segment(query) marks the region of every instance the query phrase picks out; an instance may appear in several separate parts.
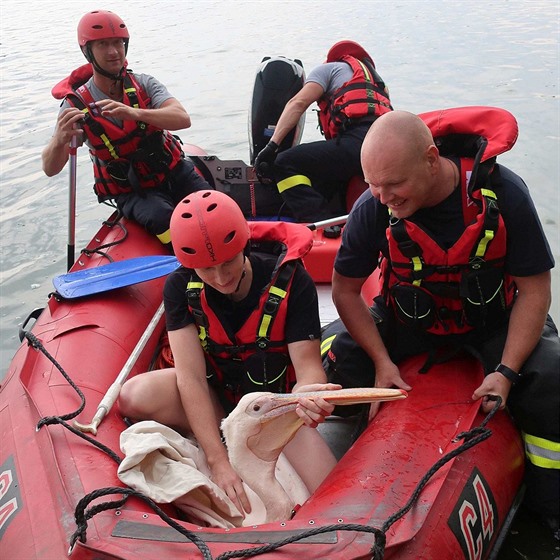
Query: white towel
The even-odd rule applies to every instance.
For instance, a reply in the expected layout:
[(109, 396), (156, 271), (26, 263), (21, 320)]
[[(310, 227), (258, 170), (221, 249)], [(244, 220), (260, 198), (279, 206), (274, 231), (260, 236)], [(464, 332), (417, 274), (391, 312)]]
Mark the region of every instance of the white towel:
[[(142, 421), (133, 425), (122, 432), (120, 440), (121, 451), (126, 454), (118, 469), (118, 477), (123, 483), (149, 497), (158, 503), (172, 503), (185, 513), (190, 522), (204, 526), (220, 528), (228, 528), (261, 524), (266, 521), (266, 512), (261, 500), (246, 484), (245, 489), (253, 510), (244, 518), (241, 512), (220, 487), (211, 480), (211, 476), (204, 453), (193, 440), (185, 438), (167, 426), (151, 421)], [(277, 471), (288, 472), (290, 476), (297, 476), (293, 468), (282, 453), (277, 463)]]

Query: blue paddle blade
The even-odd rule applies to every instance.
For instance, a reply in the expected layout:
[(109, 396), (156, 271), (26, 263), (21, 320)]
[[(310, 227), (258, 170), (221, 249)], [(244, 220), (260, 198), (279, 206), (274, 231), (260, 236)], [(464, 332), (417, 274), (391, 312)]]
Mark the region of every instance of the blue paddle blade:
[(93, 268), (81, 270), (64, 274), (53, 279), (54, 286), (58, 294), (64, 298), (71, 299), (95, 294), (147, 281), (164, 276), (172, 272), (181, 265), (174, 256), (146, 256), (110, 263)]

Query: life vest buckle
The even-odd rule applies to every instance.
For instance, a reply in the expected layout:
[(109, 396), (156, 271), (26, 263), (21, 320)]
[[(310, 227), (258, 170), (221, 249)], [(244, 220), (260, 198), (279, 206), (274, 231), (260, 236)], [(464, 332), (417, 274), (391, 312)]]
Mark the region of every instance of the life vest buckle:
[(270, 339), (267, 337), (258, 337), (256, 340), (256, 347), (260, 350), (265, 350), (269, 347), (270, 343)]
[(266, 314), (274, 315), (276, 312), (281, 302), (281, 298), (277, 296), (271, 294), (266, 302), (264, 306), (264, 310)]

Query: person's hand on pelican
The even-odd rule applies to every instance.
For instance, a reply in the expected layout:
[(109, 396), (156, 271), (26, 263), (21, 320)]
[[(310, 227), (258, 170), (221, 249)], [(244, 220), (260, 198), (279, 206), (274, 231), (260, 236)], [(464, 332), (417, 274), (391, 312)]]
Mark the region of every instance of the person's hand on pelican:
[[(318, 424), (324, 422), (325, 418), (333, 412), (335, 405), (327, 402), (320, 397), (314, 397), (312, 398), (302, 398), (299, 403), (296, 409), (296, 413), (304, 422), (308, 427), (316, 428)], [(293, 393), (305, 392), (338, 390), (342, 388), (341, 385), (330, 383), (313, 383), (315, 384), (297, 385), (294, 388)]]
[(242, 479), (233, 468), (226, 456), (226, 459), (219, 462), (211, 467), (213, 481), (222, 489), (237, 507), (243, 516), (251, 512), (251, 506), (248, 498), (245, 492)]

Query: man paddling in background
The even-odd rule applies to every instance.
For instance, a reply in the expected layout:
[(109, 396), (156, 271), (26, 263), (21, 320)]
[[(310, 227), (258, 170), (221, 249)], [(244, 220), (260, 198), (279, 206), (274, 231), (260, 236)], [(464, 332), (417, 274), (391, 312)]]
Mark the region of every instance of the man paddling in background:
[(80, 128), (79, 140), (84, 140), (90, 149), (95, 177), (94, 191), (100, 202), (113, 199), (120, 211), (125, 217), (136, 221), (171, 249), (169, 223), (175, 205), (192, 191), (211, 188), (198, 174), (190, 160), (186, 159), (178, 139), (168, 131), (189, 128), (191, 124), (190, 116), (180, 102), (172, 96), (164, 85), (150, 75), (128, 72), (126, 58), (129, 41), (129, 31), (122, 19), (111, 11), (95, 10), (84, 15), (78, 24), (78, 42), (83, 53), (89, 63), (76, 70), (53, 89), (53, 96), (63, 99), (53, 136), (42, 153), (43, 169), (47, 176), (54, 176), (62, 170), (68, 161), (70, 141)]

